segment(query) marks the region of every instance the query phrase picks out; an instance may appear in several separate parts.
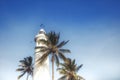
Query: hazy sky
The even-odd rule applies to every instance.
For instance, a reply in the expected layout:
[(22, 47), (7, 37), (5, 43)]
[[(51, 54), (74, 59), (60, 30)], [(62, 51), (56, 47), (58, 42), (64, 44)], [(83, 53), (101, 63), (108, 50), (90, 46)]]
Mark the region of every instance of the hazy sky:
[[(21, 73), (15, 71), (18, 66), (16, 66), (20, 63), (18, 61), (23, 58), (29, 56), (34, 56), (34, 49), (35, 45), (34, 40), (35, 35), (39, 32), (40, 28), (40, 24), (44, 24), (46, 32), (48, 32), (52, 30), (54, 30), (61, 33), (61, 41), (64, 40), (70, 40), (70, 42), (63, 48), (67, 48), (70, 49), (72, 53), (65, 55), (73, 59), (75, 58), (78, 65), (83, 64), (83, 66), (79, 72), (77, 72), (87, 80), (120, 80), (120, 1), (118, 0), (0, 0), (0, 65), (1, 63), (0, 70), (0, 80), (16, 80), (18, 75)], [(60, 77), (56, 72), (55, 75), (55, 80), (59, 77)], [(24, 77), (20, 79), (22, 80), (26, 77)]]

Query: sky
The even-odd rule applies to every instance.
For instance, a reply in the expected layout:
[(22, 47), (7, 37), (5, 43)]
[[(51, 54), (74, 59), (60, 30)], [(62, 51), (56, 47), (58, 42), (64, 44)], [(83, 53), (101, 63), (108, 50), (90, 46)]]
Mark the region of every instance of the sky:
[[(83, 67), (79, 70), (78, 74), (85, 78), (87, 80), (120, 80), (120, 25), (120, 1), (118, 0), (0, 0), (0, 65), (1, 63), (0, 70), (0, 80), (16, 80), (18, 75), (21, 73), (17, 72), (16, 73), (16, 68), (18, 68), (19, 60), (23, 59), (25, 57), (30, 56), (34, 56), (34, 49), (35, 45), (34, 38), (35, 36), (39, 31), (41, 29), (40, 24), (44, 24), (46, 32), (48, 32), (52, 30), (58, 32), (60, 32), (61, 36), (60, 41), (65, 40), (70, 40), (68, 44), (63, 47), (71, 50), (71, 54), (67, 54), (65, 55), (73, 59), (76, 59), (76, 62), (78, 65), (83, 64)], [(57, 80), (60, 76), (56, 71), (55, 74), (55, 80)], [(21, 80), (27, 77), (25, 75)], [(51, 70), (51, 65), (50, 68)]]

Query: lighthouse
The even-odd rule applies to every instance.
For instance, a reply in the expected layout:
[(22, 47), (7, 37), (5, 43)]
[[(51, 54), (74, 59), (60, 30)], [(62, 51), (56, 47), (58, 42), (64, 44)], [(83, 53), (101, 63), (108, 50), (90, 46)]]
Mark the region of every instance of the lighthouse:
[[(34, 56), (35, 60), (34, 67), (33, 76), (33, 80), (50, 80), (50, 76), (49, 67), (49, 57), (44, 61), (42, 65), (39, 65), (37, 61), (39, 57), (40, 58), (44, 53), (42, 52), (38, 52), (41, 50), (39, 49), (35, 49), (35, 58)], [(39, 33), (35, 36), (35, 39), (36, 47), (47, 47), (47, 45), (46, 45), (39, 40), (47, 40), (46, 33), (44, 29), (40, 29)]]

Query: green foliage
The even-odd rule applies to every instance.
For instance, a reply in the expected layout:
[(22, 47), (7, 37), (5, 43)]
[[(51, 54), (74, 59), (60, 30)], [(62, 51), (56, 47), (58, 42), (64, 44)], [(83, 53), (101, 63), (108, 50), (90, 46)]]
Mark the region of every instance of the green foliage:
[(18, 76), (18, 80), (19, 79), (26, 73), (29, 75), (27, 76), (31, 75), (32, 76), (33, 75), (33, 71), (32, 58), (31, 56), (25, 58), (24, 59), (19, 61), (20, 63), (19, 68), (15, 70), (18, 71), (22, 72), (22, 74)]
[[(76, 59), (72, 60), (69, 58), (68, 57), (64, 63), (60, 63), (61, 67), (61, 68), (56, 69), (60, 72), (59, 73), (63, 75), (62, 77), (57, 80), (78, 80), (78, 76), (77, 73), (79, 69), (84, 65), (82, 64), (78, 66), (77, 65), (76, 63), (75, 65), (75, 60)], [(80, 76), (79, 75), (80, 80), (82, 80), (84, 79)]]
[(53, 31), (49, 32), (51, 33), (46, 34), (47, 38), (48, 38), (47, 41), (42, 39), (43, 40), (39, 40), (48, 46), (46, 47), (36, 47), (36, 49), (41, 49), (37, 52), (43, 52), (44, 53), (42, 57), (40, 57), (37, 61), (39, 62), (37, 63), (41, 65), (44, 61), (45, 61), (48, 56), (49, 55), (53, 55), (55, 59), (57, 66), (59, 66), (59, 58), (63, 60), (67, 59), (66, 58), (64, 55), (64, 53), (70, 53), (70, 50), (68, 49), (62, 49), (63, 46), (69, 42), (67, 41), (63, 41), (59, 43), (60, 33), (56, 33)]

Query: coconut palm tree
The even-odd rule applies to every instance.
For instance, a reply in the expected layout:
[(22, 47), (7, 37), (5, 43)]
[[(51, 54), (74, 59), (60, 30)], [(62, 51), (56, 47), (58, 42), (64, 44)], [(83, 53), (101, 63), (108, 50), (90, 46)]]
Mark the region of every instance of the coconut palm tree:
[(18, 61), (22, 64), (20, 64), (18, 69), (15, 70), (18, 71), (22, 72), (22, 74), (18, 76), (18, 80), (19, 79), (24, 75), (26, 74), (24, 73), (27, 73), (27, 77), (26, 80), (28, 80), (29, 75), (33, 76), (31, 75), (33, 75), (33, 70), (32, 57), (31, 56), (24, 58), (25, 59)]
[(64, 75), (57, 80), (84, 80), (81, 76), (77, 75), (77, 73), (79, 70), (83, 65), (84, 64), (82, 64), (78, 66), (77, 65), (76, 63), (75, 65), (75, 59), (73, 60), (72, 61), (69, 57), (64, 63), (60, 63), (60, 65), (63, 67), (56, 69), (58, 70), (60, 74)]
[(40, 65), (44, 62), (49, 55), (51, 55), (52, 67), (52, 80), (54, 80), (54, 62), (56, 61), (57, 66), (59, 66), (59, 58), (63, 60), (66, 60), (66, 58), (64, 54), (65, 53), (70, 53), (70, 50), (68, 49), (62, 49), (63, 46), (69, 42), (67, 41), (63, 41), (59, 43), (60, 33), (56, 33), (53, 31), (49, 32), (51, 33), (46, 34), (47, 38), (47, 42), (46, 40), (39, 40), (48, 46), (46, 47), (36, 47), (36, 49), (40, 49), (41, 50), (39, 51), (44, 53), (42, 57), (41, 57), (37, 60)]

